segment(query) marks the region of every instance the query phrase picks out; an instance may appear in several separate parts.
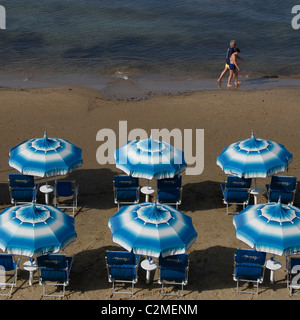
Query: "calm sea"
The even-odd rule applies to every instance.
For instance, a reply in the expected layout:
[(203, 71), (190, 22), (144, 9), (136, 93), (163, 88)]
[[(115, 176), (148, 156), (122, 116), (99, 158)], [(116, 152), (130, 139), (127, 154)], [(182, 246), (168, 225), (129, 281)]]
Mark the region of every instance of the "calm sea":
[(235, 39), (243, 57), (241, 77), (247, 80), (260, 78), (266, 76), (300, 76), (300, 30), (294, 30), (291, 25), (292, 15), (291, 8), (298, 3), (294, 1), (254, 0), (250, 1), (238, 0), (71, 0), (0, 0), (0, 5), (4, 6), (6, 11), (6, 30), (0, 30), (0, 81), (21, 80), (25, 82), (41, 79), (54, 82), (73, 81), (103, 85), (112, 77), (137, 79), (143, 76), (154, 83), (156, 79), (176, 79), (180, 81), (216, 80), (223, 68), (226, 51), (231, 39)]

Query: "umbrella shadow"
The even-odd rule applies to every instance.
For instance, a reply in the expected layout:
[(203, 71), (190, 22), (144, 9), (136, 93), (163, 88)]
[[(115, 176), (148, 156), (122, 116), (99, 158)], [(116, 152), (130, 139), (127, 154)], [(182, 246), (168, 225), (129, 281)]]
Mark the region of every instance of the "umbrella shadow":
[(107, 279), (107, 272), (105, 258), (106, 250), (120, 251), (120, 246), (106, 246), (95, 249), (82, 251), (78, 253), (74, 256), (74, 260), (70, 274), (70, 283), (68, 289), (72, 292), (80, 292), (82, 293), (97, 290), (105, 289), (109, 289), (110, 284)]
[[(115, 175), (118, 175), (118, 173), (106, 168), (92, 169), (80, 169), (71, 172), (67, 177), (63, 176), (57, 177), (58, 180), (65, 181), (75, 180), (79, 187), (78, 198), (78, 207), (77, 214), (79, 214), (82, 208), (95, 209), (108, 209), (116, 207), (113, 200), (113, 180)], [(54, 178), (48, 180), (50, 184), (54, 185)], [(38, 198), (39, 199), (45, 195), (39, 193)], [(52, 199), (53, 201), (53, 194)]]
[(0, 205), (10, 205), (11, 203), (10, 199), (9, 186), (8, 182), (6, 183), (0, 183)]
[(220, 246), (215, 246), (202, 250), (198, 250), (194, 251), (189, 254), (190, 265), (189, 272), (189, 290), (194, 291), (219, 290), (229, 288), (234, 288), (236, 284), (233, 279), (233, 273), (234, 253), (236, 252), (236, 248), (232, 248)]
[(182, 203), (180, 208), (181, 210), (190, 211), (194, 212), (195, 211), (207, 210), (219, 208), (223, 208), (224, 207), (222, 194), (220, 186), (220, 182), (213, 181), (205, 181), (194, 183), (189, 183), (183, 186), (182, 197)]

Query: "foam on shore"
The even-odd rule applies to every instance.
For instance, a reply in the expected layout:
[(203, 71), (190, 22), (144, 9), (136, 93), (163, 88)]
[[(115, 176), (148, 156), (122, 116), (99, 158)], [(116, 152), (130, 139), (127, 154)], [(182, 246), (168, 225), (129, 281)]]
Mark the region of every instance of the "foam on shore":
[[(67, 85), (74, 86), (81, 86), (97, 90), (106, 98), (114, 100), (141, 100), (150, 98), (159, 95), (165, 95), (185, 93), (206, 90), (228, 90), (227, 85), (227, 76), (224, 77), (222, 84), (218, 83), (216, 79), (187, 76), (179, 77), (157, 74), (128, 74), (124, 72), (118, 71), (113, 74), (67, 74), (49, 73), (45, 74), (25, 72), (18, 72), (4, 73), (0, 74), (0, 86), (20, 89), (46, 87)], [(251, 78), (247, 76), (238, 78), (243, 82), (237, 89), (232, 86), (231, 90), (261, 90), (279, 88), (300, 88), (300, 78), (271, 76), (259, 77)]]

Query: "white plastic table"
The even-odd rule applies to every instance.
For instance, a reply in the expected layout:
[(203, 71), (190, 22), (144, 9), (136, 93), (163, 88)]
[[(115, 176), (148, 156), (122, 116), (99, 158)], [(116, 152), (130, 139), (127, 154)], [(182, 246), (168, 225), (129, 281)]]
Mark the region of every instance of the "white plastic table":
[(32, 286), (33, 278), (33, 273), (37, 270), (37, 266), (35, 261), (32, 261), (32, 263), (30, 260), (26, 261), (23, 265), (23, 268), (27, 271), (29, 272), (29, 285)]
[(153, 193), (154, 193), (155, 190), (151, 187), (147, 186), (145, 186), (141, 188), (141, 191), (144, 195), (145, 193), (145, 202), (149, 202), (149, 195)]
[(40, 191), (45, 194), (45, 203), (48, 204), (49, 204), (49, 193), (53, 192), (54, 188), (50, 185), (44, 185), (40, 187)]
[(274, 271), (278, 270), (282, 267), (281, 263), (271, 258), (271, 259), (266, 262), (266, 266), (270, 271), (270, 283), (273, 284), (274, 282)]
[(141, 267), (148, 272), (146, 272), (146, 283), (149, 284), (150, 282), (150, 272), (156, 269), (157, 267), (157, 263), (153, 260), (151, 258), (150, 262), (148, 259), (146, 259), (141, 262)]
[(262, 188), (254, 187), (256, 188), (252, 188), (250, 191), (250, 195), (251, 193), (254, 197), (254, 204), (257, 205), (258, 201), (258, 195), (262, 193), (263, 191), (263, 189)]

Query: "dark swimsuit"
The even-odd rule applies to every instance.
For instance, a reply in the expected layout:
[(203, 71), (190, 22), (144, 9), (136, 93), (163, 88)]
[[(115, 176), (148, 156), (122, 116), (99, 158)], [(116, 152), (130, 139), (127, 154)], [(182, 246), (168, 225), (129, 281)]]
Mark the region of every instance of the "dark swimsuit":
[(235, 64), (230, 62), (229, 65), (229, 69), (231, 70), (235, 70), (236, 67)]

